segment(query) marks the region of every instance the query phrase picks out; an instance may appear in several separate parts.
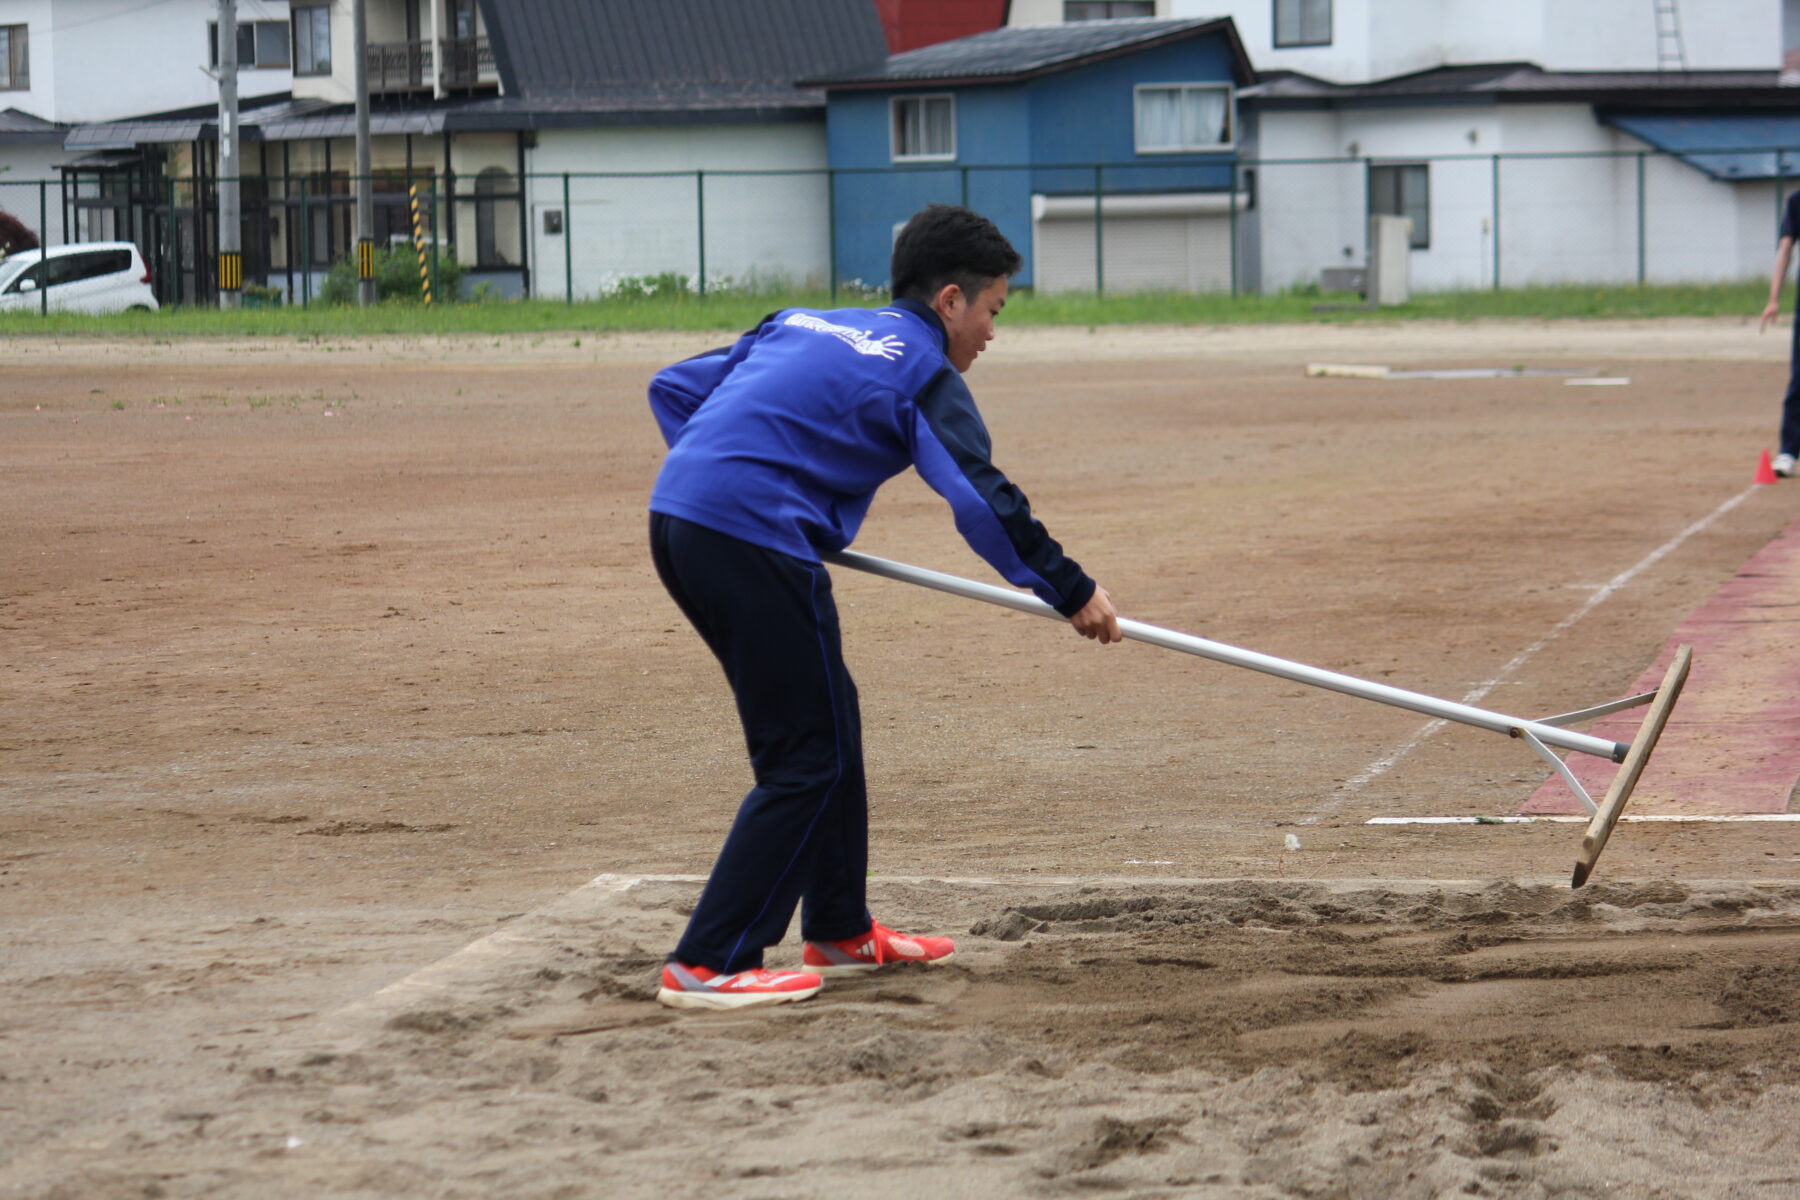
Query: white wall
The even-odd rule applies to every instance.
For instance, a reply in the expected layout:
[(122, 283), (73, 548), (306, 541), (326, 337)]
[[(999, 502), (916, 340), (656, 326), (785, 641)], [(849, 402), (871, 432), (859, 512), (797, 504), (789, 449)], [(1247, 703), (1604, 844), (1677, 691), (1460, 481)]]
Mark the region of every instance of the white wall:
[[(528, 160), (535, 293), (541, 296), (565, 296), (566, 255), (572, 255), (575, 295), (591, 296), (623, 279), (672, 272), (698, 278), (699, 252), (696, 171), (705, 170), (706, 275), (714, 286), (727, 276), (738, 286), (752, 281), (824, 283), (829, 260), (827, 193), (822, 173), (755, 177), (715, 174), (732, 170), (818, 170), (827, 166), (824, 122), (762, 125), (634, 127), (594, 130), (544, 130)], [(572, 172), (563, 235), (544, 233), (544, 212), (564, 209), (562, 172)], [(674, 172), (651, 178), (581, 178), (581, 172)]]
[[(1584, 4), (1550, 3), (1546, 5), (1545, 39), (1548, 50), (1542, 65), (1552, 69), (1656, 69), (1658, 62), (1653, 0), (1590, 0)], [(1780, 66), (1782, 50), (1782, 0), (1681, 0), (1678, 10), (1687, 65), (1691, 69), (1774, 69)]]
[[(1039, 26), (1060, 24), (1063, 20), (1063, 0), (1012, 0), (1008, 8), (1007, 21), (1008, 26)], [(1155, 0), (1154, 17), (1159, 18), (1168, 18), (1172, 15), (1171, 8), (1181, 0)]]
[[(1261, 164), (1258, 168), (1258, 218), (1261, 238), (1262, 286), (1271, 291), (1316, 282), (1322, 267), (1361, 265), (1367, 258), (1367, 172), (1369, 163), (1437, 160), (1430, 165), (1430, 246), (1411, 253), (1412, 285), (1421, 290), (1478, 287), (1491, 283), (1491, 159), (1501, 143), (1499, 111), (1490, 106), (1260, 114)], [(1273, 159), (1352, 158), (1356, 161), (1283, 164)]]
[[(1658, 68), (1655, 0), (1333, 0), (1333, 42), (1327, 47), (1276, 48), (1273, 44), (1272, 0), (1168, 0), (1171, 17), (1232, 16), (1256, 68), (1294, 70), (1343, 83), (1363, 82), (1454, 63), (1529, 61), (1552, 70), (1652, 70)], [(1689, 69), (1773, 69), (1780, 65), (1782, 49), (1781, 0), (1681, 0), (1679, 15)]]
[(0, 108), (16, 108), (48, 120), (58, 120), (54, 113), (55, 64), (48, 52), (48, 38), (46, 33), (51, 27), (51, 0), (0, 0), (0, 25), (24, 25), (28, 27), (29, 49), (30, 89), (0, 91)]
[[(55, 144), (18, 144), (0, 143), (0, 206), (25, 223), (45, 244), (59, 244), (70, 240), (62, 226), (60, 175), (54, 164), (67, 160), (68, 154)], [(43, 190), (44, 203), (41, 211), (38, 181), (49, 181), (49, 186)]]
[(1269, 164), (1268, 160), (1341, 158), (1347, 153), (1338, 113), (1303, 111), (1260, 114), (1258, 130), (1258, 154), (1265, 162), (1256, 168), (1256, 208), (1250, 215), (1260, 235), (1261, 288), (1270, 292), (1317, 281), (1320, 269), (1356, 265), (1364, 259), (1365, 171), (1360, 163)]
[(1768, 277), (1773, 262), (1778, 226), (1774, 182), (1720, 183), (1693, 169), (1673, 161), (1652, 159), (1646, 171), (1647, 211), (1647, 272), (1654, 281), (1721, 282)]
[(293, 77), (292, 90), (296, 98), (320, 99), (336, 103), (354, 103), (354, 31), (352, 21), (352, 6), (349, 0), (333, 0), (329, 5), (332, 64), (333, 73), (329, 75), (301, 75)]
[[(212, 0), (173, 0), (147, 8), (141, 0), (87, 0), (53, 5), (47, 0), (0, 0), (0, 23), (28, 25), (32, 87), (24, 92), (0, 92), (0, 107), (15, 107), (48, 120), (70, 123), (109, 120), (216, 102), (218, 85), (199, 69), (207, 65), (209, 54), (208, 24), (218, 12)], [(289, 91), (292, 77), (288, 70), (245, 69), (239, 74), (239, 96), (245, 99)], [(288, 20), (287, 0), (238, 0), (239, 20)]]
[[(1494, 162), (1499, 153), (1499, 267), (1501, 285), (1637, 281), (1639, 255), (1638, 153), (1646, 145), (1595, 120), (1587, 105), (1521, 105), (1260, 113), (1257, 222), (1264, 291), (1315, 283), (1321, 267), (1360, 264), (1366, 259), (1366, 161), (1430, 161), (1430, 246), (1411, 252), (1412, 282), (1419, 291), (1492, 287), (1495, 267)], [(1776, 220), (1772, 185), (1717, 182), (1678, 160), (1651, 155), (1644, 161), (1644, 261), (1647, 279), (1659, 282), (1739, 280), (1768, 272)], [(1355, 162), (1285, 164), (1268, 160), (1352, 156)]]
[(1739, 277), (1767, 277), (1772, 269), (1780, 220), (1779, 202), (1774, 181), (1768, 182), (1735, 185), (1732, 190), (1736, 202), (1734, 215), (1737, 239), (1733, 251), (1739, 265)]

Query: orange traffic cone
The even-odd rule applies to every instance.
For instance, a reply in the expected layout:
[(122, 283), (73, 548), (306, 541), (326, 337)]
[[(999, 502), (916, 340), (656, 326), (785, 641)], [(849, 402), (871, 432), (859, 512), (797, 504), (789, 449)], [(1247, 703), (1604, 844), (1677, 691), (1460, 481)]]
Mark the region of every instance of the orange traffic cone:
[(1765, 448), (1761, 453), (1760, 459), (1753, 480), (1754, 484), (1775, 484), (1778, 478), (1773, 469), (1770, 452)]

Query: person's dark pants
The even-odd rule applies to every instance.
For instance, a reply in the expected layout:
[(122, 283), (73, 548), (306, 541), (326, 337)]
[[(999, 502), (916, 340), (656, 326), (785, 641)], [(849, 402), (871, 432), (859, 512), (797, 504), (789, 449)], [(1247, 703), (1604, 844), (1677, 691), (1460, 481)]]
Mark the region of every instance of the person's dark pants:
[(1790, 359), (1790, 381), (1784, 400), (1782, 422), (1780, 432), (1780, 452), (1800, 457), (1800, 315), (1794, 322), (1793, 344)]
[(675, 517), (652, 513), (650, 527), (652, 558), (665, 587), (722, 665), (735, 697), (756, 782), (743, 801), (673, 960), (728, 973), (761, 966), (765, 948), (782, 941), (797, 903), (802, 906), (802, 937), (818, 942), (858, 937), (872, 926), (865, 903), (867, 812), (857, 692), (842, 659), (839, 623), (829, 577), (822, 565), (775, 552)]

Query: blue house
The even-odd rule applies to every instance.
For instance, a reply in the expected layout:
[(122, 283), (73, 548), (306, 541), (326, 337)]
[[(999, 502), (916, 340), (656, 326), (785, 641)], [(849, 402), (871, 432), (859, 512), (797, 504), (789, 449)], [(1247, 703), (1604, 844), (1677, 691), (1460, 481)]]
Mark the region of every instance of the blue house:
[(1223, 289), (1231, 285), (1239, 192), (1237, 90), (1256, 81), (1231, 19), (1122, 19), (1004, 28), (888, 57), (864, 70), (801, 81), (827, 91), (827, 155), (837, 177), (831, 215), (837, 275), (875, 284), (885, 281), (894, 233), (912, 213), (930, 201), (963, 203), (990, 217), (1027, 258), (1014, 285), (1049, 290)]

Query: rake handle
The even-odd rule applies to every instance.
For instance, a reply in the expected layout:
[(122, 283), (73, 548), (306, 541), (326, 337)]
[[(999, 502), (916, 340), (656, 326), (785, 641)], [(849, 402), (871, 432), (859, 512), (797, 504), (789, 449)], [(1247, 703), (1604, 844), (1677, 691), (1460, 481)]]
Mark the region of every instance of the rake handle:
[[(1624, 761), (1630, 745), (1373, 682), (1121, 617), (1118, 628), (1126, 638), (1290, 680), (1510, 736), (1526, 729), (1545, 744), (1618, 762)], [(1059, 621), (1067, 620), (1051, 606), (1025, 593), (847, 550), (823, 554), (825, 561), (884, 578), (909, 583)]]

